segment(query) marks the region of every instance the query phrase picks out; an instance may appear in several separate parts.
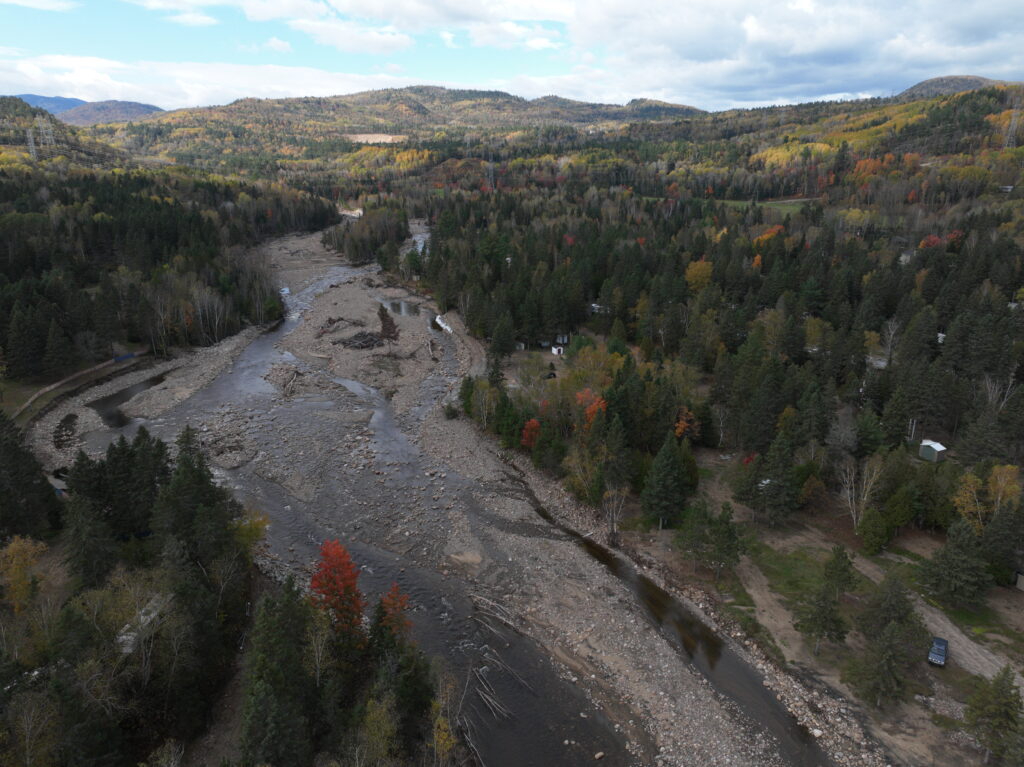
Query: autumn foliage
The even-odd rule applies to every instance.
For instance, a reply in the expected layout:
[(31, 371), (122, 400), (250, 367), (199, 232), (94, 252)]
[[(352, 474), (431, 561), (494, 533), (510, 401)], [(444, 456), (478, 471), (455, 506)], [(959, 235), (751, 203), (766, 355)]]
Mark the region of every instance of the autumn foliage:
[(411, 622), (407, 616), (409, 601), (408, 595), (401, 592), (398, 583), (393, 583), (390, 589), (381, 599), (382, 617), (380, 622), (382, 626), (387, 627), (396, 638), (405, 638), (411, 627)]
[(688, 408), (684, 406), (680, 408), (674, 428), (675, 436), (680, 439), (685, 437), (692, 439), (698, 438), (700, 434), (700, 423), (694, 413)]
[(533, 449), (540, 434), (541, 424), (536, 418), (532, 418), (525, 423), (522, 434), (521, 445), (527, 449)]
[(589, 429), (598, 412), (606, 412), (607, 408), (607, 403), (600, 395), (595, 394), (589, 387), (581, 391), (577, 392), (576, 397), (577, 402), (584, 410), (584, 420), (585, 428)]
[(336, 539), (323, 542), (321, 549), (321, 556), (310, 584), (313, 592), (313, 601), (316, 606), (329, 614), (335, 626), (341, 631), (354, 634), (359, 633), (366, 601), (357, 586), (358, 572), (347, 551)]

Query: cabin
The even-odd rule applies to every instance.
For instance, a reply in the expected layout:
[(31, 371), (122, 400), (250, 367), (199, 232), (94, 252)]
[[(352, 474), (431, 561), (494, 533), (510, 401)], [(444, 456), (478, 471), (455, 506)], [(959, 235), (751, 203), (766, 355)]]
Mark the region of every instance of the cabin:
[(939, 443), (934, 441), (925, 439), (921, 443), (919, 451), (919, 457), (927, 461), (934, 463), (940, 462), (944, 459), (947, 448)]
[(569, 334), (557, 334), (555, 337), (555, 343), (559, 345), (567, 345), (569, 342)]

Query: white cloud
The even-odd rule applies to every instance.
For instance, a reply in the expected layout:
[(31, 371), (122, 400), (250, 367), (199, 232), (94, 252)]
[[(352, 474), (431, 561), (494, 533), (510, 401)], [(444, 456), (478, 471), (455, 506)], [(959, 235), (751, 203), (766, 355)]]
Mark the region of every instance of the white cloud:
[(272, 37), (262, 43), (246, 44), (239, 44), (238, 50), (248, 53), (259, 53), (267, 51), (278, 53), (288, 53), (292, 51), (292, 47), (290, 43), (276, 37)]
[[(972, 74), (1015, 80), (1024, 77), (1024, 4), (1018, 0), (987, 0), (986, 4), (937, 0), (787, 0), (769, 5), (760, 0), (595, 0), (417, 0), (161, 0), (127, 0), (162, 14), (214, 16), (240, 24), (239, 15), (253, 22), (275, 22), (279, 28), (307, 35), (315, 42), (349, 52), (387, 55), (413, 46), (417, 39), (439, 41), (449, 48), (467, 51), (469, 66), (456, 65), (447, 84), (505, 89), (528, 97), (556, 93), (574, 98), (619, 103), (643, 96), (713, 108), (799, 102), (832, 96), (887, 95), (925, 78), (949, 74)], [(181, 64), (181, 85), (159, 74), (155, 65), (148, 71), (170, 103), (181, 104), (189, 93), (197, 99), (228, 99), (243, 95), (300, 94), (328, 84), (333, 92), (388, 76), (378, 58), (363, 65), (382, 69), (372, 75), (349, 75), (308, 68), (287, 87), (270, 72), (267, 82), (224, 64)], [(128, 87), (143, 76), (93, 67), (95, 86)], [(494, 55), (487, 77), (474, 75), (481, 47), (517, 53)], [(75, 74), (19, 58), (40, 77), (73, 79)], [(0, 0), (39, 7), (69, 7), (68, 0)], [(538, 61), (555, 74), (527, 77), (515, 73)], [(284, 52), (284, 40), (279, 49), (264, 43), (245, 50)], [(423, 56), (440, 48), (436, 44), (422, 49)], [(238, 75), (239, 83), (214, 80)], [(204, 74), (193, 82), (192, 66)], [(262, 40), (269, 31), (250, 37)]]
[(289, 27), (310, 35), (317, 43), (334, 47), (344, 52), (375, 54), (386, 54), (406, 48), (413, 44), (413, 38), (390, 27), (369, 27), (354, 22), (337, 19), (323, 20), (298, 19), (289, 21)]
[(151, 103), (168, 109), (226, 103), (245, 97), (278, 98), (296, 96), (327, 96), (373, 89), (401, 87), (424, 82), (421, 78), (394, 75), (390, 73), (358, 74), (335, 72), (309, 67), (266, 65), (247, 65), (212, 62), (115, 61), (101, 58), (65, 56), (42, 56), (14, 60), (0, 59), (0, 93), (38, 92), (71, 94), (87, 100), (121, 99)]
[(186, 12), (165, 17), (168, 21), (187, 26), (209, 26), (218, 24), (217, 19), (204, 13), (194, 12)]
[(290, 43), (275, 37), (271, 37), (264, 44), (264, 48), (271, 51), (281, 53), (287, 53), (292, 51), (292, 47)]
[(507, 20), (494, 23), (472, 23), (468, 29), (471, 41), (475, 46), (501, 48), (505, 49), (522, 46), (535, 50), (550, 49), (561, 47), (561, 43), (554, 40), (560, 35), (557, 31), (548, 29), (540, 25), (530, 26)]
[(15, 5), (38, 10), (53, 11), (67, 11), (76, 7), (79, 3), (68, 0), (0, 0), (0, 4)]

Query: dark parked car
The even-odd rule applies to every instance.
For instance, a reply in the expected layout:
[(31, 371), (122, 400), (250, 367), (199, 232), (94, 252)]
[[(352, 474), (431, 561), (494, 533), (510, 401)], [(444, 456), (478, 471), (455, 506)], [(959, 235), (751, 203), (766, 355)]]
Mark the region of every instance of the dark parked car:
[(934, 665), (941, 666), (945, 666), (948, 653), (948, 641), (937, 637), (933, 637), (930, 649), (928, 655), (928, 662)]

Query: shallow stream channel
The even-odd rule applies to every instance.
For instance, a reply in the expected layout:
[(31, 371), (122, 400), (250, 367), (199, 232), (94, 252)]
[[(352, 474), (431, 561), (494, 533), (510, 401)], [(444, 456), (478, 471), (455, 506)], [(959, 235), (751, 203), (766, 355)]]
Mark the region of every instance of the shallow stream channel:
[[(259, 509), (271, 519), (267, 537), (268, 560), (276, 575), (294, 574), (304, 584), (323, 540), (339, 537), (361, 567), (360, 586), (372, 601), (395, 581), (411, 598), (414, 637), (426, 653), (439, 658), (452, 676), (462, 726), (482, 765), (504, 767), (593, 764), (599, 753), (602, 765), (654, 765), (657, 751), (652, 737), (623, 721), (633, 715), (627, 703), (595, 705), (585, 681), (557, 667), (539, 644), (525, 634), (502, 600), (502, 578), (485, 570), (475, 578), (439, 564), (454, 532), (448, 527), (453, 508), (481, 530), (510, 524), (490, 514), (478, 484), (416, 442), (412, 426), (440, 401), (457, 374), (452, 338), (433, 330), (442, 357), (435, 371), (420, 387), (421, 400), (399, 419), (382, 393), (358, 382), (337, 378), (278, 347), (299, 324), (314, 298), (333, 283), (365, 275), (365, 270), (335, 265), (317, 282), (287, 296), (287, 319), (252, 342), (228, 369), (185, 401), (152, 420), (126, 418), (119, 407), (142, 390), (163, 384), (160, 376), (91, 403), (107, 427), (82, 436), (88, 447), (96, 451), (123, 434), (129, 437), (141, 426), (170, 441), (188, 423), (211, 445), (234, 441), (246, 459), (215, 467), (215, 473), (243, 502)], [(555, 522), (520, 477), (509, 476), (537, 514), (509, 532), (584, 550), (627, 588), (650, 622), (677, 650), (679, 663), (688, 664), (718, 692), (745, 727), (771, 735), (780, 765), (829, 765), (815, 741), (763, 685), (759, 674), (682, 604), (645, 577), (619, 555)], [(291, 365), (316, 386), (286, 396), (265, 378), (275, 365)], [(504, 562), (506, 551), (484, 548), (486, 557)], [(411, 304), (390, 307), (397, 313), (416, 316)], [(500, 541), (500, 529), (487, 533)], [(424, 324), (434, 316), (424, 311)]]

